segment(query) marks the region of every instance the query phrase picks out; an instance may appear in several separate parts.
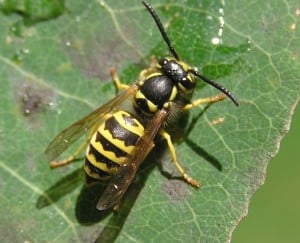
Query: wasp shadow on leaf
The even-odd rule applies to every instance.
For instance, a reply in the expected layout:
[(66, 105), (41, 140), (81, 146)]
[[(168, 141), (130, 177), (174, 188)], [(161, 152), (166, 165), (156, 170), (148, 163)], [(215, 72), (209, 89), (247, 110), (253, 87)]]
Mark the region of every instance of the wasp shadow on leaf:
[[(150, 173), (155, 167), (158, 164), (156, 163), (162, 155), (155, 147), (148, 156), (147, 158), (138, 170), (134, 180), (123, 197), (120, 206), (100, 233), (95, 242), (113, 242), (117, 238), (123, 227), (125, 223), (128, 216), (145, 184)], [(95, 202), (94, 208), (99, 198), (99, 196)], [(107, 210), (110, 212), (113, 210)]]
[(37, 200), (36, 204), (36, 208), (41, 209), (50, 205), (56, 202), (61, 198), (75, 189), (82, 184), (83, 178), (82, 168), (80, 168), (64, 177), (44, 192)]
[[(108, 209), (103, 211), (99, 211), (96, 207), (99, 199), (109, 183), (109, 179), (108, 181), (101, 181), (95, 182), (89, 186), (84, 186), (79, 194), (75, 209), (76, 213), (76, 217), (79, 223), (85, 225), (91, 225), (96, 223), (101, 220), (113, 211), (113, 209)], [(119, 206), (118, 210), (114, 212), (114, 215), (105, 228), (115, 231), (122, 228), (126, 218), (134, 204), (140, 192), (144, 186), (150, 172), (156, 164), (154, 163), (149, 165), (147, 158), (146, 160), (141, 166), (138, 170), (132, 183), (122, 198)], [(105, 235), (105, 229), (104, 234), (102, 230), (102, 233)]]
[(186, 139), (186, 142), (189, 147), (196, 153), (200, 156), (204, 158), (207, 161), (219, 171), (222, 171), (223, 169), (222, 165), (217, 159), (202, 148), (196, 143), (189, 139)]
[(193, 129), (197, 123), (197, 121), (206, 111), (212, 104), (209, 104), (204, 107), (204, 108), (197, 116), (193, 117), (193, 118), (186, 130), (186, 137), (185, 141), (188, 146), (197, 154), (202, 157), (217, 169), (217, 170), (222, 171), (222, 165), (217, 159), (202, 148), (198, 144), (194, 142), (190, 139), (189, 140), (188, 135)]
[(75, 208), (75, 215), (78, 222), (83, 225), (91, 225), (96, 223), (100, 221), (109, 214), (109, 211), (99, 211), (96, 207), (98, 201), (102, 193), (107, 185), (107, 181), (102, 181), (98, 182), (95, 182), (90, 185), (84, 185), (81, 190), (79, 196), (78, 196)]

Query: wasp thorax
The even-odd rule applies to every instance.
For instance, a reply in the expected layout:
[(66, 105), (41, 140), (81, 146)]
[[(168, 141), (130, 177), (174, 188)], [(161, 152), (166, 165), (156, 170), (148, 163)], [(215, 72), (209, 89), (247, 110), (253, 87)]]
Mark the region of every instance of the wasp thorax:
[(194, 75), (188, 71), (192, 69), (189, 66), (183, 62), (172, 59), (164, 58), (159, 61), (160, 65), (164, 74), (170, 78), (178, 87), (182, 92), (187, 93), (193, 91), (196, 85)]

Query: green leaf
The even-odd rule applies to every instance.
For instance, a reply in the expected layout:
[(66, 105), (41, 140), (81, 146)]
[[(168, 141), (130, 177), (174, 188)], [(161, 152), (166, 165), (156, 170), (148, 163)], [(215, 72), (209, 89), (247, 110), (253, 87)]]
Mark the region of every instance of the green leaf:
[[(281, 139), (288, 130), (292, 114), (299, 100), (299, 7), (295, 1), (230, 1), (225, 4), (221, 1), (150, 1), (167, 29), (168, 34), (181, 58), (190, 64), (198, 67), (207, 76), (223, 84), (239, 98), (240, 107), (236, 108), (229, 100), (210, 106), (194, 109), (188, 114), (185, 129), (176, 133), (180, 139), (176, 144), (176, 151), (181, 162), (191, 176), (201, 181), (202, 186), (198, 191), (179, 179), (177, 172), (169, 162), (168, 150), (163, 145), (156, 148), (142, 166), (133, 184), (126, 195), (118, 213), (99, 212), (94, 208), (106, 183), (86, 189), (80, 162), (52, 171), (44, 157), (44, 150), (53, 137), (69, 125), (113, 97), (116, 93), (108, 75), (110, 68), (115, 67), (124, 83), (132, 83), (143, 68), (147, 67), (151, 54), (161, 58), (169, 53), (150, 15), (139, 1), (99, 1), (65, 1), (67, 12), (61, 12), (59, 17), (24, 26), (24, 16), (17, 11), (12, 14), (0, 13), (0, 62), (1, 84), (0, 103), (0, 140), (1, 216), (0, 239), (6, 242), (42, 241), (59, 242), (92, 242), (97, 239), (102, 242), (147, 242), (151, 241), (158, 242), (224, 242), (229, 240), (235, 227), (246, 214), (251, 196), (264, 181), (268, 161), (277, 154)], [(218, 94), (216, 90), (200, 82), (193, 99)], [(214, 125), (210, 122), (223, 117), (225, 122)], [(64, 156), (70, 155), (75, 147), (65, 152)]]
[(58, 0), (54, 1), (44, 0), (37, 1), (31, 0), (4, 0), (1, 2), (0, 9), (4, 14), (10, 14), (14, 13), (19, 14), (23, 17), (24, 23), (33, 24), (40, 21), (47, 20), (54, 18), (60, 15), (65, 11), (64, 2), (63, 0)]

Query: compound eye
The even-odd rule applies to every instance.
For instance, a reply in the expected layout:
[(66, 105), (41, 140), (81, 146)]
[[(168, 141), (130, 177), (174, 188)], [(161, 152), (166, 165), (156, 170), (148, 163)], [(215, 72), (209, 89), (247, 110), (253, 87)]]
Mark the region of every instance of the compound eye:
[(159, 65), (163, 67), (164, 66), (168, 63), (168, 60), (165, 58), (163, 58), (159, 60)]
[(182, 89), (183, 92), (188, 92), (194, 89), (196, 85), (197, 84), (193, 81), (195, 80), (191, 80), (187, 77), (182, 77), (180, 81), (180, 82)]
[(187, 78), (185, 77), (183, 77), (180, 82), (182, 83), (186, 83), (187, 82)]

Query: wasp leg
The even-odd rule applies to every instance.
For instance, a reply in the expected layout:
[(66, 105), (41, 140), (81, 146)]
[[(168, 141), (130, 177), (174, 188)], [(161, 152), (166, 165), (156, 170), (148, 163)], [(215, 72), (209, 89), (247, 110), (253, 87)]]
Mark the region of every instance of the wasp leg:
[(111, 76), (116, 87), (118, 91), (127, 89), (131, 86), (121, 83), (121, 82), (119, 78), (115, 69), (113, 68), (110, 70)]
[(153, 73), (158, 71), (158, 62), (154, 55), (153, 54), (150, 58), (150, 67), (145, 69), (140, 72), (138, 80), (141, 82), (144, 82), (147, 78), (149, 75), (153, 74)]
[(54, 169), (55, 168), (61, 167), (69, 164), (73, 162), (87, 145), (90, 141), (93, 135), (96, 131), (98, 127), (99, 126), (94, 126), (94, 127), (88, 137), (81, 145), (71, 156), (66, 159), (59, 161), (51, 161), (50, 164), (50, 168)]
[(171, 156), (173, 162), (184, 179), (191, 185), (196, 187), (200, 187), (200, 183), (189, 176), (185, 171), (177, 160), (175, 149), (170, 136), (164, 129), (162, 129), (160, 130), (160, 134), (167, 142), (168, 146)]
[(191, 103), (188, 104), (183, 107), (183, 110), (189, 110), (203, 104), (208, 104), (218, 102), (224, 100), (226, 97), (223, 93), (215, 96), (205, 98), (201, 98), (196, 100)]
[(150, 67), (152, 68), (156, 68), (158, 64), (158, 62), (155, 56), (153, 55), (151, 56), (150, 57)]

